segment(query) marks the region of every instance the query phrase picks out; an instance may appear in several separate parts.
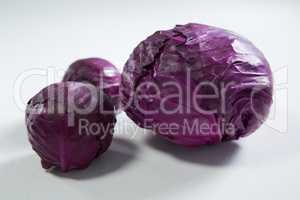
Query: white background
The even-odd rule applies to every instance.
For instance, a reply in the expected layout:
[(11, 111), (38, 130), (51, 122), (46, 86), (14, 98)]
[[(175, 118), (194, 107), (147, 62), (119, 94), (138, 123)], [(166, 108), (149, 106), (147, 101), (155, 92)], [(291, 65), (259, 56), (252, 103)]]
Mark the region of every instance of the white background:
[[(296, 0), (280, 1), (216, 1), (212, 0), (202, 1), (196, 0), (174, 1), (137, 1), (80, 1), (72, 0), (32, 1), (0, 0), (0, 86), (1, 92), (0, 109), (0, 198), (12, 200), (65, 199), (79, 200), (100, 199), (133, 199), (249, 199), (280, 200), (284, 199), (295, 200), (300, 198), (299, 182), (300, 178), (300, 127), (298, 77), (300, 73), (299, 62), (299, 4)], [(208, 24), (232, 30), (248, 38), (260, 48), (268, 59), (275, 75), (276, 98), (274, 107), (267, 123), (252, 135), (239, 141), (214, 146), (191, 149), (185, 149), (152, 137), (138, 128), (123, 114), (118, 116), (117, 136), (108, 152), (96, 161), (86, 170), (63, 175), (47, 173), (40, 166), (39, 159), (31, 149), (27, 139), (24, 121), (23, 103), (45, 86), (60, 79), (61, 73), (47, 80), (46, 76), (32, 76), (14, 90), (15, 80), (26, 71), (34, 68), (62, 72), (70, 63), (79, 58), (98, 56), (110, 60), (121, 70), (134, 47), (142, 40), (157, 30), (171, 28), (176, 24), (184, 24), (188, 22), (195, 22)], [(131, 137), (134, 132), (137, 136)], [(22, 98), (19, 98), (19, 90)]]

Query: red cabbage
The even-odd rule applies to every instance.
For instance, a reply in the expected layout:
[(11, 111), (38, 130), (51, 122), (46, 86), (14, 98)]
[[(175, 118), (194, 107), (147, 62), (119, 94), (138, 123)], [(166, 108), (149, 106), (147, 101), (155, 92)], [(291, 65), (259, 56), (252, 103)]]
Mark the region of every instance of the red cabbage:
[(119, 91), (120, 79), (120, 74), (116, 67), (113, 64), (106, 60), (101, 58), (88, 58), (84, 59), (78, 60), (71, 64), (63, 77), (63, 81), (70, 81), (87, 82), (96, 86), (103, 90), (109, 97), (111, 97), (117, 108), (118, 102)]
[(172, 142), (188, 146), (207, 144), (215, 144), (223, 141), (234, 140), (254, 132), (263, 122), (267, 117), (272, 101), (273, 84), (271, 71), (265, 56), (251, 42), (235, 33), (220, 28), (199, 24), (190, 23), (185, 25), (179, 25), (170, 30), (156, 32), (143, 41), (136, 47), (125, 65), (121, 82), (121, 102), (128, 116), (140, 127), (153, 130), (159, 135)]
[(90, 84), (75, 82), (61, 82), (49, 86), (45, 88), (29, 100), (26, 111), (26, 123), (28, 131), (29, 140), (33, 148), (41, 158), (42, 167), (46, 169), (54, 167), (64, 172), (76, 169), (82, 169), (88, 167), (91, 162), (98, 156), (105, 152), (111, 144), (114, 125), (116, 121), (114, 113), (114, 108), (109, 98), (102, 92)]

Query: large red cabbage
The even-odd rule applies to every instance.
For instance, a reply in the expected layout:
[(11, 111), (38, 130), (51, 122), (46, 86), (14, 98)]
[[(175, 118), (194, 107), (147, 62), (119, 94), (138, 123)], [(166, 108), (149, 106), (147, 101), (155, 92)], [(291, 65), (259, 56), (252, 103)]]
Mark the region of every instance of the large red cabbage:
[(63, 78), (63, 81), (70, 81), (87, 82), (96, 86), (103, 90), (113, 101), (117, 108), (118, 104), (119, 88), (121, 76), (117, 68), (110, 62), (104, 59), (100, 58), (87, 58), (85, 59), (81, 59), (76, 61), (70, 65)]
[(268, 62), (262, 53), (248, 40), (230, 31), (215, 27), (199, 24), (179, 25), (170, 30), (156, 32), (143, 41), (136, 47), (125, 65), (121, 82), (121, 102), (128, 116), (141, 127), (154, 130), (157, 134), (170, 141), (179, 144), (190, 146), (206, 144), (213, 144), (242, 137), (254, 132), (263, 122), (267, 117), (272, 101), (272, 74)]
[(116, 121), (114, 113), (114, 108), (110, 100), (107, 96), (92, 85), (78, 82), (61, 82), (49, 86), (45, 88), (28, 101), (26, 112), (26, 123), (28, 131), (29, 140), (34, 150), (40, 157), (43, 168), (48, 169), (54, 167), (64, 172), (76, 169), (82, 169), (88, 167), (91, 162), (98, 156), (105, 152), (111, 144), (114, 125)]

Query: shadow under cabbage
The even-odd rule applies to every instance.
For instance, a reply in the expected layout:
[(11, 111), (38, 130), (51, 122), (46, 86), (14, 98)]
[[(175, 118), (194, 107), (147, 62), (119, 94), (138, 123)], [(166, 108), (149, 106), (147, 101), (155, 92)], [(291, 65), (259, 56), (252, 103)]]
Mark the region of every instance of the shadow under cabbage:
[(240, 146), (235, 142), (231, 141), (218, 144), (214, 145), (204, 145), (197, 147), (187, 147), (175, 144), (172, 143), (164, 139), (157, 135), (153, 135), (152, 131), (146, 139), (145, 143), (156, 150), (157, 150), (171, 155), (178, 159), (188, 162), (193, 163), (214, 166), (221, 166), (229, 164), (233, 157), (239, 152)]

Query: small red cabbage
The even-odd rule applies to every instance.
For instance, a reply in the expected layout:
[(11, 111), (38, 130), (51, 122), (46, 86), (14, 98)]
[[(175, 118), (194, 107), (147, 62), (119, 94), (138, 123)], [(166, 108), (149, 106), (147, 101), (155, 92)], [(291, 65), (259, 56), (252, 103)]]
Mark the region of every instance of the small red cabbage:
[(112, 100), (114, 104), (118, 107), (119, 92), (120, 78), (121, 75), (118, 70), (113, 64), (106, 60), (101, 58), (88, 58), (82, 59), (76, 61), (70, 65), (63, 78), (63, 81), (70, 81), (87, 82), (96, 86), (103, 90)]
[(214, 144), (246, 136), (253, 132), (263, 123), (267, 116), (272, 103), (273, 83), (270, 67), (264, 55), (250, 41), (235, 33), (220, 28), (199, 24), (192, 23), (184, 25), (178, 25), (170, 30), (156, 32), (143, 41), (139, 43), (126, 63), (122, 75), (120, 100), (127, 114), (140, 127), (153, 130), (162, 137), (174, 143), (189, 146), (208, 144)]
[(90, 84), (75, 82), (63, 82), (53, 84), (45, 88), (29, 100), (26, 111), (26, 122), (29, 140), (34, 151), (38, 154), (41, 159), (42, 167), (46, 169), (52, 168), (56, 168), (61, 171), (65, 172), (76, 169), (83, 169), (89, 166), (92, 161), (107, 150), (111, 143), (113, 135), (113, 131), (116, 120), (114, 113), (114, 108), (109, 98), (102, 92)]

